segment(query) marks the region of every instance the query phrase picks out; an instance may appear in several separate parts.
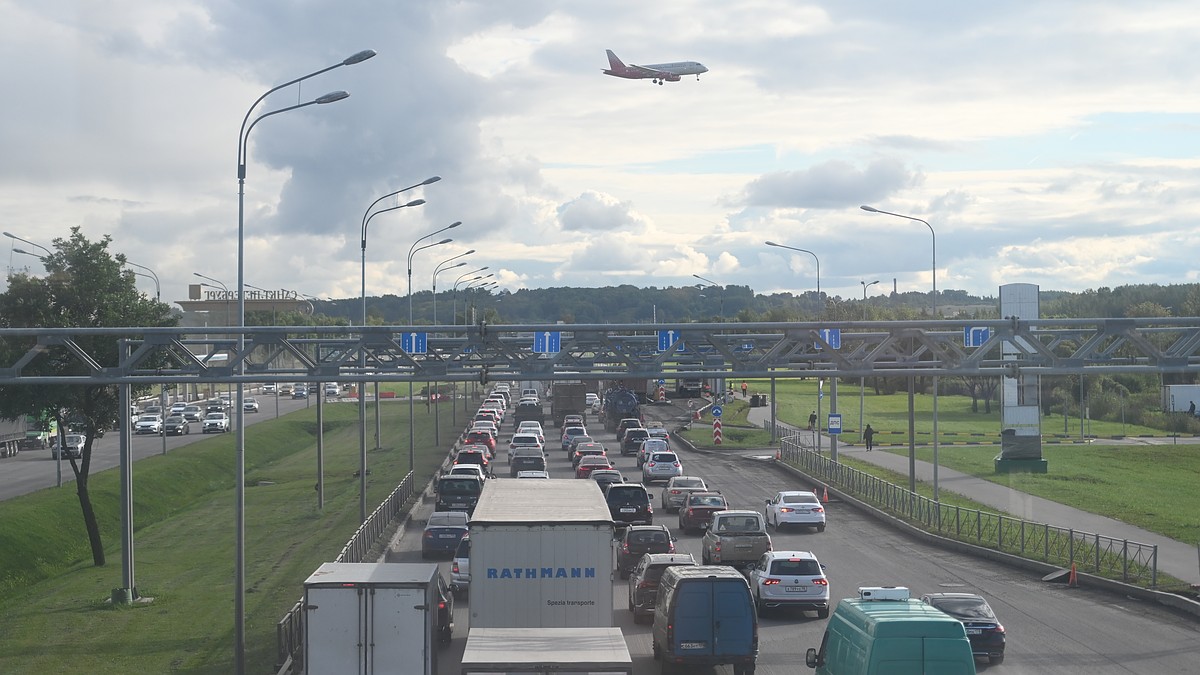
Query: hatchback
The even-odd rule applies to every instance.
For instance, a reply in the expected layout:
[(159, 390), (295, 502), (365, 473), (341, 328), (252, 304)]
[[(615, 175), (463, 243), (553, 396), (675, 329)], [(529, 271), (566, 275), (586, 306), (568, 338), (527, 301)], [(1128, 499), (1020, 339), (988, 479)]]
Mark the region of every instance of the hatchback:
[(749, 581), (754, 594), (755, 605), (760, 618), (768, 608), (790, 607), (806, 611), (817, 611), (819, 619), (829, 618), (829, 587), (824, 568), (810, 551), (767, 551), (750, 570)]
[(652, 483), (658, 481), (668, 481), (670, 478), (683, 475), (683, 467), (677, 455), (672, 452), (655, 452), (650, 454), (647, 460), (642, 467), (642, 483)]
[(991, 664), (1001, 663), (1004, 659), (1006, 643), (1006, 631), (995, 615), (987, 600), (978, 595), (967, 593), (936, 593), (923, 596), (922, 601), (963, 622), (974, 656), (987, 657)]
[(665, 525), (638, 525), (626, 528), (618, 548), (616, 565), (618, 573), (621, 579), (628, 579), (631, 572), (643, 555), (649, 553), (675, 553), (674, 539)]

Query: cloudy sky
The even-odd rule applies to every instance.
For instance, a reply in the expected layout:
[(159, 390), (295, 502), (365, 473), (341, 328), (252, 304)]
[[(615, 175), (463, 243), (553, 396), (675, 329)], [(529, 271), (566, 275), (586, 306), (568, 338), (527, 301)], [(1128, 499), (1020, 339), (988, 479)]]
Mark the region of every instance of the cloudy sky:
[[(437, 175), (442, 181), (404, 194), (427, 204), (378, 215), (367, 228), (367, 294), (405, 294), (408, 251), (420, 237), (459, 220), (452, 242), (415, 253), (413, 290), (429, 289), (437, 263), (474, 248), (465, 266), (440, 273), (438, 289), (448, 289), (461, 274), (486, 265), (507, 290), (556, 286), (675, 286), (697, 283), (694, 275), (763, 292), (814, 290), (818, 258), (823, 292), (861, 298), (861, 281), (882, 280), (871, 293), (930, 289), (934, 250), (932, 233), (920, 222), (862, 211), (860, 204), (928, 220), (936, 235), (936, 286), (992, 296), (1001, 283), (1028, 282), (1059, 290), (1200, 281), (1200, 66), (1200, 8), (1193, 2), (1030, 1), (1001, 3), (866, 0), (596, 1), (300, 0), (0, 0), (0, 86), (0, 229), (45, 246), (77, 225), (92, 239), (111, 234), (114, 249), (159, 274), (164, 300), (183, 299), (196, 271), (235, 287), (237, 278), (237, 140), (243, 117), (262, 92), (370, 48), (376, 58), (322, 74), (265, 99), (256, 115), (344, 89), (350, 98), (266, 118), (250, 135), (245, 214), (246, 283), (331, 298), (359, 297), (361, 267), (360, 233), (367, 208), (378, 197)], [(604, 76), (606, 47), (631, 64), (701, 61), (710, 72), (663, 85)], [(12, 251), (27, 244), (0, 238), (7, 269), (40, 273), (38, 260)], [(812, 251), (813, 255), (764, 246), (766, 240)]]

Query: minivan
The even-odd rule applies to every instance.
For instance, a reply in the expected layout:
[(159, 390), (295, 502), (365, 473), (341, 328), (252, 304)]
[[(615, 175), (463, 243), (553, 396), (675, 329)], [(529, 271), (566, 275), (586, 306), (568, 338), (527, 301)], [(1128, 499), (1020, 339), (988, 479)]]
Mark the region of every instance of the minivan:
[(807, 649), (805, 663), (810, 668), (815, 668), (816, 675), (874, 675), (975, 674), (974, 656), (962, 623), (934, 607), (910, 598), (906, 587), (861, 587), (858, 599), (840, 601), (829, 620), (820, 647)]
[(674, 566), (666, 569), (660, 579), (652, 630), (652, 647), (654, 658), (662, 660), (664, 673), (673, 666), (733, 664), (733, 675), (753, 675), (758, 651), (758, 625), (748, 581), (738, 571), (726, 566)]

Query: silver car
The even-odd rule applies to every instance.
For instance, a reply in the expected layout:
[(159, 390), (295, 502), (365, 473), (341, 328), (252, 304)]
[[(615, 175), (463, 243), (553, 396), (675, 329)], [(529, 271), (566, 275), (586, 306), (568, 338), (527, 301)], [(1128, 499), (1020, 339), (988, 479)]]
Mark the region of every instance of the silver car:
[(708, 491), (708, 487), (702, 478), (690, 476), (679, 476), (670, 479), (660, 495), (661, 504), (664, 510), (669, 513), (678, 512), (690, 493)]
[(654, 452), (649, 454), (646, 461), (642, 466), (642, 482), (647, 484), (659, 481), (667, 481), (674, 477), (683, 476), (683, 467), (677, 455), (673, 452)]

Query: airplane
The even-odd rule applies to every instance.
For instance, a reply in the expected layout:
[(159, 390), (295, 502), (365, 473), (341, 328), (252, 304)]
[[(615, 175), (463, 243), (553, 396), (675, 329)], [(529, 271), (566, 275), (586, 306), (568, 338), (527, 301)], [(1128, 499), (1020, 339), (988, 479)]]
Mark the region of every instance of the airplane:
[(709, 71), (704, 65), (693, 61), (658, 64), (652, 64), (641, 66), (632, 64), (626, 65), (610, 50), (606, 51), (611, 68), (602, 70), (604, 74), (627, 79), (652, 79), (652, 82), (661, 85), (666, 81), (676, 82), (680, 80), (682, 75), (695, 75), (699, 81), (699, 75)]

